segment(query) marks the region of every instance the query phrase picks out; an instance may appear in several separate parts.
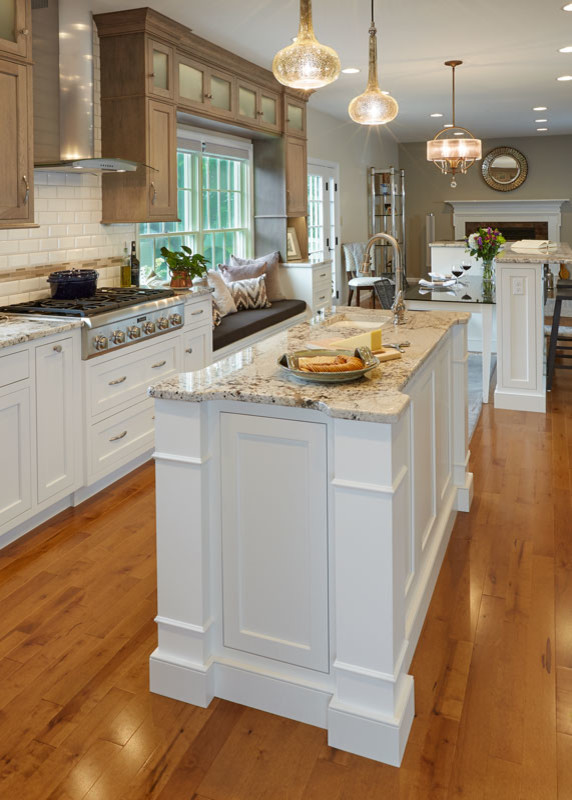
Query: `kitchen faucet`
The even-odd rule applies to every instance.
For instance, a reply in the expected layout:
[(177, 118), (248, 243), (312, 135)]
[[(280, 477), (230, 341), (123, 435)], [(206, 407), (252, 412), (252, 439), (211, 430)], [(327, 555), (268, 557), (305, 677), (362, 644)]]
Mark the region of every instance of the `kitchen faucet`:
[(371, 250), (375, 242), (379, 240), (385, 240), (391, 244), (393, 252), (393, 262), (395, 270), (395, 297), (391, 309), (393, 313), (393, 325), (405, 324), (406, 320), (405, 313), (406, 309), (403, 298), (403, 270), (400, 249), (397, 240), (392, 236), (386, 233), (381, 232), (373, 235), (369, 240), (366, 245), (362, 266), (362, 272), (370, 272), (371, 266)]

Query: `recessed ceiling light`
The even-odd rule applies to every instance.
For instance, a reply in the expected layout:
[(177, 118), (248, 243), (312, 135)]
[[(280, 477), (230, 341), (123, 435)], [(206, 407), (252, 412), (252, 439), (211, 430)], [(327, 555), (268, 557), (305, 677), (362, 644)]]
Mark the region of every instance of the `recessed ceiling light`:
[(454, 133), (455, 136), (462, 136), (465, 134), (461, 131), (459, 131)]
[(532, 111), (544, 111), (548, 110), (547, 107), (542, 107), (538, 106), (540, 107), (533, 107)]
[(563, 53), (572, 53), (572, 46), (567, 46), (560, 48), (558, 52)]
[(557, 78), (558, 81), (572, 81), (572, 75), (565, 75)]
[(568, 3), (562, 7), (562, 10), (567, 11), (572, 11), (572, 3)]
[(536, 118), (535, 123), (542, 123), (547, 122), (547, 119), (537, 119)]
[(441, 113), (433, 113), (429, 115), (433, 118), (438, 118), (443, 117), (443, 114)]
[(545, 127), (541, 127), (543, 128), (537, 128), (537, 131), (542, 132), (549, 130)]
[(356, 74), (360, 72), (360, 68), (351, 67), (347, 67), (349, 68), (342, 69), (342, 73), (347, 74)]
[(445, 125), (444, 123), (444, 128), (452, 128), (453, 126), (453, 124), (451, 123), (446, 123)]

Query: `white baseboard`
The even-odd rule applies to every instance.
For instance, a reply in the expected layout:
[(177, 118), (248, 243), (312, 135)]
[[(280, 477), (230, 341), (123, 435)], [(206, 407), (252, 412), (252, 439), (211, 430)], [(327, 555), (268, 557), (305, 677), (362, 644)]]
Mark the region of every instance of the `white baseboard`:
[(494, 407), (499, 409), (521, 411), (528, 411), (542, 413), (546, 413), (546, 397), (544, 393), (540, 394), (512, 392), (496, 388), (494, 394)]
[(458, 511), (466, 512), (470, 511), (474, 493), (473, 473), (467, 473), (467, 478), (465, 486), (461, 487), (457, 487), (457, 503), (456, 507)]
[(122, 478), (148, 461), (152, 459), (153, 455), (153, 449), (149, 449), (130, 461), (126, 464), (88, 486), (81, 487), (73, 494), (73, 505), (77, 506), (109, 486)]

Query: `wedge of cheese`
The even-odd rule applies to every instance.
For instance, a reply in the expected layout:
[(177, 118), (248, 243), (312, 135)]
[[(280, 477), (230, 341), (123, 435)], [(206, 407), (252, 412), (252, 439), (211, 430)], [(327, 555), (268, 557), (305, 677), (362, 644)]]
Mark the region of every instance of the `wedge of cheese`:
[(334, 349), (354, 350), (359, 347), (368, 347), (373, 351), (382, 349), (382, 332), (380, 328), (368, 332), (351, 337), (332, 341), (329, 346)]

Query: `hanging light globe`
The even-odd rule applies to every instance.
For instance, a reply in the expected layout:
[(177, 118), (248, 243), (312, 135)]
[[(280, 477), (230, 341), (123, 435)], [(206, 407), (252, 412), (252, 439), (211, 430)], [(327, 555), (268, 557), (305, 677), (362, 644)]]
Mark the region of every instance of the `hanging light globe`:
[(298, 34), (293, 43), (279, 51), (273, 59), (272, 70), (275, 77), (281, 84), (293, 88), (305, 90), (313, 90), (323, 87), (337, 79), (341, 70), (340, 60), (336, 52), (330, 47), (319, 43), (316, 38), (313, 30), (311, 0), (300, 0), (300, 21)]
[(372, 0), (371, 7), (371, 22), (369, 30), (369, 66), (368, 83), (365, 91), (350, 102), (348, 109), (349, 116), (355, 122), (362, 125), (382, 125), (390, 122), (397, 117), (399, 109), (397, 101), (388, 94), (384, 94), (379, 87), (377, 68), (377, 33), (374, 18), (374, 4)]

